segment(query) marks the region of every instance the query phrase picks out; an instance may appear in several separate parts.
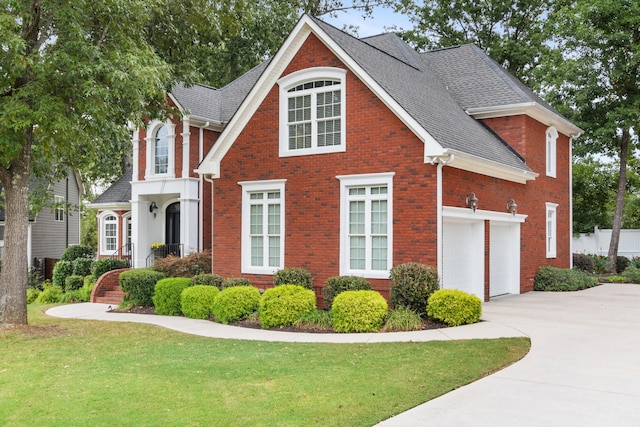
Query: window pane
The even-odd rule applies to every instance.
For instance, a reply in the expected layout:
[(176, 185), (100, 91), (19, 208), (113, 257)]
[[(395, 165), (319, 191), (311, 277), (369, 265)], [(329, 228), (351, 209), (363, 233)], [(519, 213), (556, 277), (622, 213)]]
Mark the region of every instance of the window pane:
[(263, 236), (251, 236), (251, 266), (263, 266), (264, 257), (263, 256)]
[(280, 236), (270, 236), (269, 239), (269, 267), (276, 267), (280, 266)]
[(387, 234), (387, 200), (382, 200), (380, 201), (372, 201), (371, 206), (371, 234)]
[(262, 234), (263, 230), (263, 205), (251, 205), (250, 212), (250, 235)]
[(365, 237), (357, 236), (351, 236), (350, 239), (350, 268), (358, 270), (364, 270), (366, 265), (365, 262)]
[(365, 201), (350, 201), (349, 218), (349, 234), (361, 234), (361, 235), (365, 233)]
[(372, 270), (387, 270), (387, 237), (372, 237)]
[(280, 204), (273, 204), (268, 206), (268, 235), (280, 235)]
[(155, 136), (154, 159), (154, 170), (156, 174), (168, 173), (168, 157), (169, 153), (168, 136), (168, 130), (167, 126), (162, 125), (157, 131)]

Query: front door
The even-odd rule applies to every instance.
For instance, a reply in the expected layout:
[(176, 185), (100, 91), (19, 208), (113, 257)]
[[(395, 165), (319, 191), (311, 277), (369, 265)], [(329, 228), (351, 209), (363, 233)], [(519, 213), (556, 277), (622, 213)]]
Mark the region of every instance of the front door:
[(180, 251), (180, 202), (176, 202), (169, 205), (166, 209), (166, 220), (165, 239), (165, 243), (169, 250), (169, 254), (179, 255)]

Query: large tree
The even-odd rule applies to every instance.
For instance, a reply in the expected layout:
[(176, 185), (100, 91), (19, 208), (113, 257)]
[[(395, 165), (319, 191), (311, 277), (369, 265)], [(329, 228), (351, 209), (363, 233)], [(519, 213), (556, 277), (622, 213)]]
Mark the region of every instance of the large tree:
[(552, 16), (551, 22), (555, 25), (554, 31), (557, 36), (555, 43), (557, 55), (546, 70), (549, 84), (549, 96), (557, 100), (564, 113), (585, 130), (584, 135), (576, 141), (575, 146), (577, 155), (599, 154), (615, 160), (618, 166), (615, 208), (612, 221), (612, 236), (608, 253), (608, 263), (610, 271), (615, 271), (616, 260), (623, 217), (625, 196), (628, 188), (627, 173), (629, 162), (637, 156), (640, 115), (640, 3), (636, 0), (565, 0), (557, 2), (557, 11)]
[(86, 176), (103, 176), (118, 168), (120, 156), (128, 133), (127, 123), (138, 122), (141, 118), (158, 116), (164, 110), (166, 89), (172, 84), (170, 69), (156, 54), (145, 38), (144, 30), (154, 2), (146, 0), (102, 0), (97, 2), (86, 0), (4, 0), (0, 7), (0, 38), (2, 45), (0, 52), (0, 181), (5, 191), (5, 245), (3, 267), (0, 276), (0, 324), (26, 324), (27, 240), (30, 178), (38, 176), (53, 181), (63, 176), (70, 168), (82, 169)]
[(546, 23), (553, 0), (429, 0), (421, 3), (411, 0), (398, 0), (399, 9), (407, 13), (415, 27), (403, 33), (403, 38), (415, 44), (418, 48), (433, 49), (469, 43), (474, 43), (514, 75), (530, 85), (536, 82), (532, 74), (551, 47), (547, 43), (550, 37)]

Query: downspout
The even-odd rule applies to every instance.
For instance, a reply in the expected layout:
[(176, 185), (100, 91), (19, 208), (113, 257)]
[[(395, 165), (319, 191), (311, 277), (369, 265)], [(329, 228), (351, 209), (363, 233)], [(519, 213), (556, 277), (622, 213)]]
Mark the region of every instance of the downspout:
[[(203, 238), (204, 240), (203, 231), (204, 231), (203, 222), (204, 207), (203, 206), (203, 194), (204, 188), (203, 181), (203, 177), (201, 174), (199, 185), (199, 219), (200, 217), (199, 226), (199, 251), (202, 251), (203, 247)], [(211, 122), (207, 121), (204, 125), (199, 127), (199, 145), (198, 164), (202, 163), (204, 152), (203, 154), (204, 146), (204, 128), (209, 126)]]
[(573, 269), (573, 228), (572, 230), (573, 222), (573, 195), (572, 184), (573, 180), (572, 175), (573, 164), (572, 157), (572, 146), (574, 137), (570, 135), (569, 140), (569, 268)]
[(211, 245), (212, 269), (212, 273), (214, 272), (213, 268), (214, 258), (214, 244), (213, 240), (214, 232), (214, 180), (211, 178), (207, 178), (206, 174), (201, 177), (206, 181), (211, 183), (211, 239)]
[(437, 162), (437, 238), (437, 269), (440, 280), (440, 287), (442, 287), (443, 261), (443, 188), (442, 171), (445, 165), (450, 164), (454, 159), (454, 154), (449, 154), (446, 159), (442, 157), (433, 158), (431, 162), (433, 164)]
[(65, 242), (65, 247), (68, 248), (69, 246), (69, 217), (68, 213), (69, 193), (69, 180), (68, 175), (66, 179), (65, 199), (65, 203), (64, 210), (66, 231)]

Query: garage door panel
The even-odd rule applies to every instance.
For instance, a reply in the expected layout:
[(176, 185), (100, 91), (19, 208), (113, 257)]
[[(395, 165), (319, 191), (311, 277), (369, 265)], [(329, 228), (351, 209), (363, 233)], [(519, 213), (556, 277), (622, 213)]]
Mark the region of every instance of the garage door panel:
[(442, 278), (443, 288), (452, 289), (459, 289), (475, 295), (484, 300), (484, 221), (466, 221), (446, 220), (443, 224), (443, 267)]

